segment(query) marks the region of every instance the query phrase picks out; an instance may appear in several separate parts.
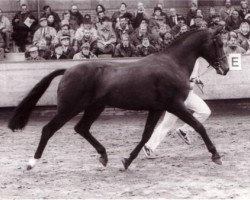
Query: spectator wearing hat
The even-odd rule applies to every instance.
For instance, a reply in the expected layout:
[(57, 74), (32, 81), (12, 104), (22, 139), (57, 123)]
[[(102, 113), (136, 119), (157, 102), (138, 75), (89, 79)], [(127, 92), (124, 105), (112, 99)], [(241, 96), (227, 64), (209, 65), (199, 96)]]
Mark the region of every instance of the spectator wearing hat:
[(194, 23), (191, 27), (190, 25), (190, 29), (199, 29), (201, 27), (202, 23), (202, 21), (204, 21), (202, 17), (198, 15), (197, 15), (194, 20)]
[(168, 24), (171, 28), (178, 24), (178, 18), (179, 14), (178, 16), (177, 12), (175, 8), (170, 8), (170, 15), (167, 21), (168, 23)]
[(98, 32), (97, 49), (98, 47), (98, 55), (101, 54), (113, 54), (115, 46), (116, 40), (116, 35), (114, 31), (113, 32), (112, 24), (109, 18), (108, 17), (104, 17), (103, 21), (103, 25), (99, 27)]
[(33, 45), (28, 49), (28, 51), (26, 53), (26, 60), (31, 61), (44, 60), (44, 58), (40, 57), (39, 54), (39, 50), (37, 46)]
[(241, 19), (244, 19), (246, 15), (250, 13), (250, 11), (248, 7), (248, 1), (246, 0), (241, 0), (240, 5), (241, 5), (239, 11), (239, 17), (240, 15)]
[(156, 6), (157, 7), (161, 8), (161, 16), (164, 16), (166, 21), (167, 24), (168, 22), (168, 17), (167, 13), (166, 13), (162, 10), (164, 10), (164, 7), (162, 3), (157, 3)]
[(177, 18), (178, 22), (177, 25), (176, 25), (172, 28), (171, 33), (173, 36), (174, 37), (179, 33), (181, 28), (185, 23), (185, 18), (183, 16), (179, 15)]
[(50, 59), (53, 60), (58, 60), (67, 59), (66, 55), (64, 54), (63, 53), (63, 48), (61, 44), (56, 44), (53, 49), (52, 55)]
[(69, 10), (70, 18), (70, 23), (73, 29), (73, 30), (77, 30), (81, 24), (83, 20), (83, 16), (82, 15), (79, 11), (77, 6), (76, 5), (72, 5), (71, 8), (71, 10)]
[(21, 11), (18, 11), (14, 17), (12, 21), (13, 31), (12, 37), (15, 42), (15, 44), (19, 47), (19, 51), (23, 52), (25, 51), (25, 47), (28, 43), (29, 45), (29, 36), (33, 37), (32, 36), (35, 30), (37, 25), (37, 21), (36, 19), (28, 9), (26, 4), (21, 4)]
[(98, 51), (97, 46), (97, 38), (93, 36), (92, 31), (88, 29), (84, 29), (82, 33), (83, 33), (82, 37), (78, 38), (76, 38), (74, 46), (74, 50), (75, 49), (77, 53), (78, 51), (82, 45), (82, 44), (87, 43), (91, 44), (90, 45), (90, 51), (97, 55)]
[(132, 20), (132, 18), (133, 18), (131, 13), (129, 12), (128, 12), (127, 8), (127, 4), (123, 2), (122, 2), (120, 6), (119, 11), (117, 11), (112, 15), (111, 20), (113, 29), (115, 29), (115, 28), (117, 24), (118, 22), (119, 24), (120, 17), (124, 17), (124, 16), (126, 17), (127, 15), (128, 24), (129, 22), (129, 25)]
[(74, 55), (73, 60), (78, 60), (89, 59), (93, 59), (98, 57), (94, 54), (94, 53), (90, 51), (90, 45), (87, 41), (86, 43), (83, 43), (81, 47), (81, 51), (78, 53)]
[(1, 8), (0, 11), (0, 37), (1, 37), (4, 39), (2, 40), (4, 44), (3, 46), (5, 50), (5, 51), (7, 54), (10, 50), (10, 36), (12, 29), (11, 30), (11, 25), (10, 21), (7, 17), (3, 15), (3, 12)]
[(70, 44), (70, 37), (68, 36), (61, 36), (60, 41), (60, 42), (62, 45), (63, 55), (65, 55), (67, 59), (72, 59), (75, 54), (75, 50), (74, 49)]
[(226, 23), (226, 30), (230, 31), (239, 29), (240, 26), (242, 22), (241, 16), (240, 18), (239, 13), (237, 10), (235, 10), (231, 13), (233, 14), (227, 18)]
[(43, 12), (44, 11), (42, 15), (41, 16), (42, 19), (44, 17), (48, 19), (48, 26), (54, 27), (58, 32), (59, 29), (61, 20), (59, 16), (56, 12), (52, 11), (51, 7), (49, 5), (45, 5), (43, 8)]
[(136, 47), (138, 56), (143, 57), (147, 56), (158, 51), (157, 50), (151, 43), (150, 45), (150, 40), (148, 36), (143, 36), (142, 40), (142, 44), (141, 44)]
[(142, 20), (145, 19), (149, 20), (149, 16), (146, 11), (143, 3), (142, 2), (138, 2), (137, 7), (137, 9), (134, 15), (135, 16), (132, 22), (133, 28), (136, 29), (140, 26)]
[(36, 45), (42, 40), (44, 40), (48, 43), (52, 43), (50, 42), (53, 41), (57, 34), (57, 30), (56, 32), (55, 28), (51, 27), (48, 26), (47, 18), (43, 18), (45, 17), (41, 18), (40, 17), (39, 23), (40, 21), (40, 28), (38, 28), (38, 29), (35, 33), (33, 39), (33, 44)]
[(83, 22), (82, 22), (80, 27), (77, 30), (75, 34), (75, 39), (78, 41), (82, 40), (85, 29), (86, 30), (90, 31), (91, 34), (93, 39), (96, 40), (98, 36), (97, 35), (97, 31), (95, 27), (93, 25), (91, 21), (91, 16), (88, 14), (86, 14), (83, 19)]
[(69, 36), (70, 38), (70, 45), (73, 45), (74, 44), (75, 36), (75, 32), (72, 28), (71, 30), (69, 24), (65, 24), (63, 25), (62, 25), (60, 29), (57, 33), (57, 34), (52, 43), (55, 45), (56, 44), (60, 43), (60, 38), (63, 36)]
[(132, 57), (137, 56), (137, 52), (136, 47), (132, 44), (131, 44), (129, 36), (130, 35), (126, 34), (127, 33), (121, 35), (121, 39), (119, 43), (116, 46), (114, 54), (114, 57)]
[(231, 4), (231, 0), (224, 0), (224, 7), (221, 8), (219, 13), (222, 20), (225, 21), (226, 21), (228, 17), (230, 17), (235, 9)]
[(121, 35), (126, 34), (131, 35), (133, 32), (134, 31), (132, 25), (130, 24), (129, 23), (127, 19), (125, 18), (127, 17), (121, 16), (118, 21), (115, 28), (115, 31), (117, 39), (117, 43), (119, 43), (121, 40)]

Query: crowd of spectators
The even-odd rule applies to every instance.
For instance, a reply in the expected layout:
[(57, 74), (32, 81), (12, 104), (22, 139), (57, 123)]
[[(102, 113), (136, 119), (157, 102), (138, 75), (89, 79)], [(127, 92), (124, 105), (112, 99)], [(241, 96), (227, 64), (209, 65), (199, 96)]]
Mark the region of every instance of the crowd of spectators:
[(18, 48), (18, 52), (25, 52), (25, 56), (26, 60), (90, 59), (99, 57), (104, 54), (113, 57), (143, 57), (148, 55), (165, 49), (172, 40), (185, 32), (194, 29), (202, 29), (209, 28), (214, 29), (219, 26), (225, 26), (221, 35), (226, 53), (248, 53), (250, 41), (250, 10), (248, 6), (247, 0), (241, 0), (237, 8), (231, 5), (231, 0), (226, 0), (224, 5), (219, 11), (211, 6), (207, 17), (205, 17), (202, 10), (194, 3), (192, 3), (186, 16), (178, 13), (175, 8), (169, 8), (168, 13), (164, 12), (163, 4), (159, 3), (155, 6), (151, 13), (147, 13), (143, 3), (139, 2), (134, 12), (130, 12), (127, 8), (126, 3), (121, 3), (119, 9), (110, 16), (106, 16), (106, 8), (100, 4), (96, 5), (95, 16), (88, 14), (83, 15), (79, 10), (77, 5), (72, 5), (70, 9), (62, 13), (62, 18), (47, 5), (43, 7), (43, 12), (39, 20), (28, 10), (27, 4), (22, 4), (20, 10), (15, 15), (11, 22), (0, 8), (0, 54), (6, 52), (10, 52), (10, 40), (12, 39)]

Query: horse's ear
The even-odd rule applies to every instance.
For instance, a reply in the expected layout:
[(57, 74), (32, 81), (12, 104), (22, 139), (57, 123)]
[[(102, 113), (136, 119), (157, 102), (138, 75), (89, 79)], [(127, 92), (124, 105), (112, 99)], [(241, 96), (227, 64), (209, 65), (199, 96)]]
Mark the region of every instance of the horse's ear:
[(217, 36), (219, 34), (223, 31), (224, 26), (218, 26), (215, 30), (211, 30), (213, 37)]

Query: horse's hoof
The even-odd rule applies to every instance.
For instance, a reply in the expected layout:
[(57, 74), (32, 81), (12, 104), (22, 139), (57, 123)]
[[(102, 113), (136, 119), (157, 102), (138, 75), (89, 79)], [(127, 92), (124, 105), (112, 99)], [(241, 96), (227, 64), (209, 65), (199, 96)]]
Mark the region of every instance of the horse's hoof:
[(122, 161), (123, 165), (125, 169), (126, 170), (127, 170), (130, 164), (129, 159), (125, 158), (123, 158)]
[(27, 165), (27, 169), (28, 171), (32, 169), (33, 167), (31, 165)]
[(212, 156), (212, 161), (217, 164), (220, 165), (222, 165), (221, 157), (219, 156)]
[(107, 156), (101, 156), (99, 159), (99, 160), (104, 167), (106, 167), (108, 162), (108, 160)]

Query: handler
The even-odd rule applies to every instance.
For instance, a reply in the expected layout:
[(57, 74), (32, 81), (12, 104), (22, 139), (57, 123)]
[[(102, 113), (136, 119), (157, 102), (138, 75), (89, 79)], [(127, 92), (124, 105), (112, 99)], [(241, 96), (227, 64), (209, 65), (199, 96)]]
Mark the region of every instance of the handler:
[[(211, 111), (207, 105), (199, 96), (194, 93), (193, 88), (195, 83), (197, 84), (201, 84), (201, 82), (198, 76), (198, 74), (200, 63), (200, 58), (198, 58), (190, 78), (190, 85), (191, 89), (185, 102), (185, 104), (187, 108), (193, 111), (193, 116), (202, 123), (206, 120), (207, 120), (211, 113)], [(168, 112), (166, 112), (163, 120), (154, 131), (151, 137), (148, 142), (144, 145), (143, 150), (145, 154), (148, 158), (153, 158), (155, 157), (154, 153), (159, 144), (161, 143), (166, 135), (174, 126), (178, 118), (174, 115)], [(185, 124), (184, 125), (176, 130), (176, 132), (185, 142), (186, 143), (190, 145), (191, 141), (188, 136), (187, 131), (192, 130), (193, 130), (189, 125)]]

